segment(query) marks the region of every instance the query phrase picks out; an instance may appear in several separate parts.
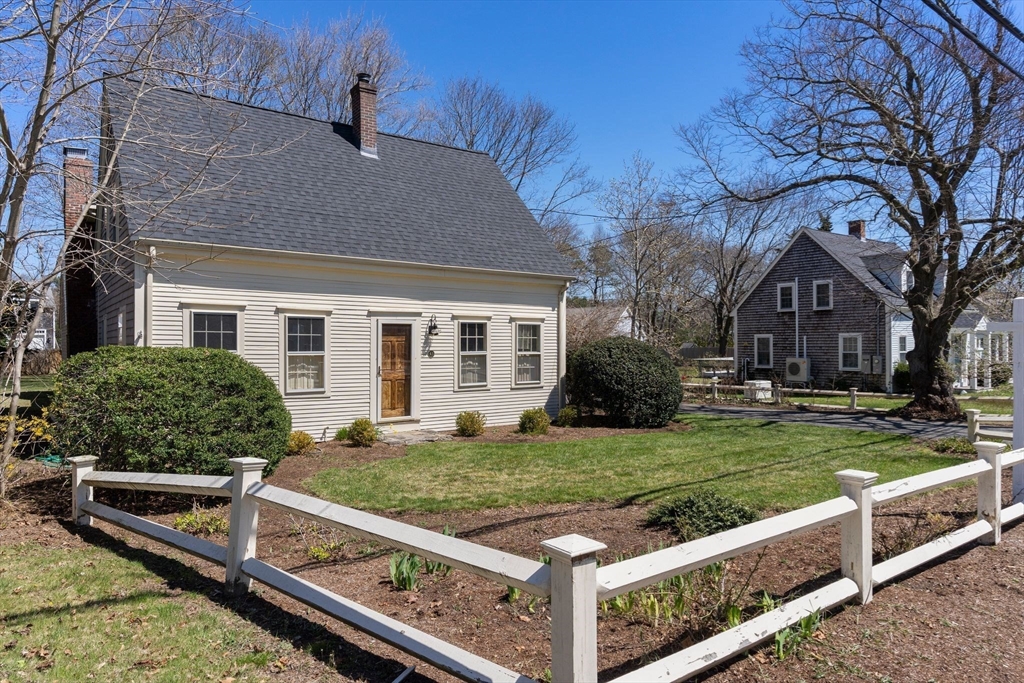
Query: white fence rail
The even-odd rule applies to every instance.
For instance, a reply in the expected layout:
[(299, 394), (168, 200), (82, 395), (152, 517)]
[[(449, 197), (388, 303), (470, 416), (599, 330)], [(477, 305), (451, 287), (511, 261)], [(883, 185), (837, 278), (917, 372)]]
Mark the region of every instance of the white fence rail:
[[(1001, 509), (1003, 468), (1024, 463), (1024, 449), (1004, 453), (1004, 444), (977, 441), (978, 460), (876, 486), (874, 473), (847, 470), (837, 473), (842, 496), (721, 533), (598, 568), (595, 556), (605, 545), (575, 534), (545, 541), (540, 546), (552, 557), (549, 565), (262, 483), (263, 460), (248, 458), (232, 459), (233, 477), (209, 477), (139, 473), (93, 472), (96, 457), (73, 458), (73, 514), (77, 524), (89, 525), (94, 517), (223, 566), (228, 593), (244, 594), (252, 578), (466, 681), (526, 682), (531, 679), (255, 559), (256, 534), (259, 506), (269, 506), (490, 579), (551, 600), (552, 681), (590, 683), (597, 680), (597, 603), (838, 521), (841, 525), (840, 579), (769, 612), (615, 679), (613, 683), (648, 681), (681, 681), (724, 662), (816, 612), (826, 610), (854, 598), (863, 604), (871, 601), (873, 588), (971, 542), (999, 543), (1002, 525), (1024, 516), (1024, 502)], [(874, 566), (872, 562), (872, 508), (943, 486), (978, 479), (978, 521)], [(231, 497), (231, 525), (226, 548), (93, 501), (93, 487), (132, 489)]]

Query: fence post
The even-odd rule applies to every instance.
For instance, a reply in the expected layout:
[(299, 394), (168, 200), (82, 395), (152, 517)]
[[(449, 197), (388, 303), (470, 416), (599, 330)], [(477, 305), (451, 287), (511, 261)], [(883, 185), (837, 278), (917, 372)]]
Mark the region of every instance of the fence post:
[(67, 459), (72, 464), (72, 519), (76, 525), (92, 526), (92, 517), (81, 511), (81, 506), (85, 503), (93, 500), (93, 487), (82, 483), (83, 478), (92, 472), (98, 459), (96, 456), (80, 456)]
[(575, 534), (542, 541), (541, 546), (551, 558), (551, 619), (552, 683), (590, 683), (597, 680), (597, 614), (596, 553), (606, 548), (603, 543)]
[(871, 488), (878, 478), (877, 473), (854, 470), (842, 470), (835, 475), (840, 484), (842, 494), (855, 502), (858, 508), (841, 520), (841, 571), (843, 576), (854, 580), (859, 588), (859, 597), (861, 604), (869, 604), (873, 595), (872, 564), (872, 501)]
[(978, 441), (973, 444), (978, 454), (979, 459), (984, 460), (992, 466), (992, 470), (978, 475), (978, 520), (984, 520), (992, 524), (992, 531), (979, 539), (980, 543), (988, 545), (998, 544), (1001, 539), (1001, 516), (1002, 494), (1001, 490), (1002, 474), (1002, 454), (1006, 447), (1003, 443)]
[(713, 379), (711, 383), (711, 398), (713, 402), (717, 402), (719, 397), (718, 394), (718, 379)]
[(776, 384), (774, 387), (774, 403), (777, 405), (781, 405), (782, 401), (782, 388), (781, 384)]
[(969, 409), (965, 411), (967, 418), (967, 437), (969, 442), (973, 444), (978, 440), (979, 419), (981, 411), (977, 409)]
[(261, 481), (263, 468), (268, 462), (262, 459), (242, 457), (229, 460), (233, 470), (232, 495), (225, 581), (225, 592), (229, 595), (243, 595), (248, 591), (251, 580), (240, 571), (242, 563), (255, 555), (259, 506), (256, 500), (246, 497), (246, 491), (253, 485)]
[(849, 409), (857, 409), (857, 390), (854, 386), (849, 389)]

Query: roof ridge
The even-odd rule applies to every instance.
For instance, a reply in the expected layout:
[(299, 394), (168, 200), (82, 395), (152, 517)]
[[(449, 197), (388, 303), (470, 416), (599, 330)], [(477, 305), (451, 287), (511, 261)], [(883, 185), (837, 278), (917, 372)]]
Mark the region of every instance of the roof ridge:
[[(264, 106), (241, 102), (176, 86), (163, 84), (154, 84), (153, 89), (173, 91), (206, 99), (274, 114), (278, 114), (328, 125), (340, 125), (352, 128), (352, 124), (338, 121), (331, 121)], [(486, 151), (457, 146), (378, 130), (378, 135), (406, 140), (439, 147), (479, 154), (490, 155)], [(142, 80), (121, 76), (115, 79), (125, 81), (142, 84)]]

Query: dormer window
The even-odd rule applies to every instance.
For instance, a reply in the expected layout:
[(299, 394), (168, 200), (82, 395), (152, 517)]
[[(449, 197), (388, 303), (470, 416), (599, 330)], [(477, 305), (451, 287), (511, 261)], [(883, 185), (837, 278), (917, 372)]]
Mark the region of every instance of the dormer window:
[(795, 311), (796, 293), (795, 283), (779, 283), (777, 290), (777, 310), (780, 312), (790, 312)]
[(813, 282), (814, 300), (814, 310), (831, 310), (833, 306), (832, 303), (832, 280), (816, 280)]

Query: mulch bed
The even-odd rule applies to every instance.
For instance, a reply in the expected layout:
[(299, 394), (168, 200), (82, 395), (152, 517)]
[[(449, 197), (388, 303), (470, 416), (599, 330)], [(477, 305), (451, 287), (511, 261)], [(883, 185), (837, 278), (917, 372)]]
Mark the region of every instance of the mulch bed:
[[(1001, 546), (972, 546), (877, 592), (872, 604), (841, 609), (824, 621), (818, 636), (780, 663), (769, 645), (700, 678), (716, 682), (829, 680), (834, 681), (1019, 681), (1024, 663), (1024, 646), (1014, 635), (1024, 624), (1024, 595), (1020, 580), (1024, 533), (1018, 526), (1005, 531)], [(424, 584), (417, 592), (397, 592), (388, 579), (389, 550), (349, 538), (331, 562), (316, 562), (308, 558), (306, 545), (317, 540), (311, 529), (295, 534), (302, 520), (269, 508), (261, 509), (257, 555), (271, 564), (524, 674), (543, 678), (550, 659), (550, 621), (545, 601), (529, 604), (525, 595), (509, 605), (505, 588), (458, 570), (443, 578), (420, 574)], [(675, 541), (668, 532), (645, 527), (647, 506), (597, 503), (519, 507), (465, 512), (388, 514), (401, 521), (440, 531), (446, 525), (456, 529), (458, 537), (531, 558), (539, 557), (543, 540), (575, 532), (607, 544), (601, 561), (613, 563), (618, 555), (636, 555)], [(417, 664), (417, 674), (405, 680), (449, 680), (443, 673), (260, 586), (248, 598), (229, 604), (273, 635), (290, 641), (298, 648), (289, 670), (274, 677), (280, 680), (392, 681), (408, 664)], [(35, 478), (18, 488), (17, 513), (0, 520), (0, 544), (34, 540), (46, 545), (78, 545), (86, 542), (119, 547), (126, 543), (199, 569), (212, 600), (224, 601), (218, 590), (224, 571), (100, 522), (90, 531), (67, 524), (69, 493), (66, 478), (37, 470)], [(747, 602), (763, 590), (788, 599), (836, 579), (840, 530), (834, 524), (737, 559), (728, 566), (730, 580), (742, 582), (752, 570)], [(952, 526), (974, 520), (976, 489), (962, 486), (877, 509), (875, 547), (898, 552)], [(680, 623), (654, 625), (648, 618), (605, 615), (599, 618), (599, 664), (603, 681), (687, 646), (692, 637)], [(379, 445), (364, 450), (330, 442), (312, 455), (286, 459), (268, 481), (277, 486), (303, 492), (302, 481), (324, 467), (345, 467), (404, 455), (405, 448)], [(145, 495), (117, 502), (123, 508), (149, 509), (165, 525), (192, 503)], [(551, 430), (548, 441), (602, 435), (591, 429)], [(482, 439), (501, 442), (519, 439), (511, 430), (493, 429)], [(119, 492), (97, 491), (99, 500)]]

